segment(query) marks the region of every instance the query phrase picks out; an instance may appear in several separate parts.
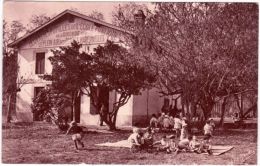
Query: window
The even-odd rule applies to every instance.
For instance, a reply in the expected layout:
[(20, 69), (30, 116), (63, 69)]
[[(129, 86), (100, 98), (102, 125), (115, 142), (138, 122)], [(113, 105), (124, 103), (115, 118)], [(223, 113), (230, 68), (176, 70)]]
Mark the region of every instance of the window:
[(34, 97), (35, 97), (39, 94), (42, 89), (44, 89), (44, 87), (35, 87), (34, 90)]
[(36, 64), (35, 73), (38, 74), (44, 74), (45, 66), (45, 52), (40, 52), (42, 53), (36, 53)]

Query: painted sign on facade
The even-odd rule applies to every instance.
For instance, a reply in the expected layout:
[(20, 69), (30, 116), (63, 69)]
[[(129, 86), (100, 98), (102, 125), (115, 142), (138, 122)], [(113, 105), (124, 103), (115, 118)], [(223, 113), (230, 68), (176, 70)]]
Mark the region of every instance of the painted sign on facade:
[(121, 33), (113, 29), (102, 26), (79, 18), (75, 18), (74, 22), (72, 23), (71, 23), (66, 20), (62, 22), (55, 25), (51, 26), (45, 30), (40, 33), (36, 34), (32, 37), (24, 44), (22, 48), (38, 48), (55, 47), (69, 45), (74, 39), (82, 44), (88, 44), (86, 45), (95, 44), (100, 44), (104, 43), (108, 40), (115, 41), (113, 42), (118, 42), (123, 39)]

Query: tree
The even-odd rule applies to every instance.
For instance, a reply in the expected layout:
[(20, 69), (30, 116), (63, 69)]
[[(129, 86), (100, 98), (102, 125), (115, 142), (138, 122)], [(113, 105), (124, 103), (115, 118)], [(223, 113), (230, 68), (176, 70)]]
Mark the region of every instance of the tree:
[[(58, 50), (53, 50), (54, 56), (49, 58), (53, 66), (53, 70), (52, 75), (48, 75), (44, 76), (44, 79), (51, 80), (53, 88), (60, 92), (71, 95), (72, 97), (73, 108), (75, 108), (75, 101), (76, 97), (82, 94), (86, 94), (92, 98), (92, 103), (96, 108), (101, 117), (111, 130), (116, 130), (116, 119), (119, 108), (128, 102), (131, 95), (139, 94), (141, 90), (150, 86), (155, 80), (154, 75), (150, 72), (130, 61), (131, 54), (124, 48), (109, 41), (103, 46), (98, 46), (92, 55), (87, 54), (79, 51), (81, 46), (81, 45), (74, 41), (71, 46), (66, 47), (62, 47)], [(119, 99), (113, 103), (113, 109), (110, 111), (107, 110), (101, 113), (102, 98), (102, 94), (98, 93), (104, 88), (110, 90), (114, 90), (119, 94)]]
[[(110, 90), (115, 90), (119, 96), (119, 99), (113, 103), (113, 109), (107, 113), (102, 117), (105, 123), (107, 123), (112, 130), (116, 129), (116, 121), (117, 115), (119, 108), (127, 103), (129, 99), (132, 95), (137, 95), (141, 93), (141, 91), (152, 86), (156, 79), (155, 74), (147, 69), (143, 66), (139, 65), (139, 64), (131, 58), (134, 56), (138, 56), (130, 52), (126, 49), (112, 42), (108, 41), (104, 46), (98, 46), (95, 50), (93, 57), (96, 63), (95, 67), (98, 77), (99, 75), (98, 85), (106, 87)], [(89, 94), (93, 96), (93, 93)]]
[(3, 21), (3, 55), (5, 56), (3, 57), (12, 55), (13, 51), (13, 49), (9, 48), (8, 45), (9, 44), (17, 39), (24, 33), (26, 28), (25, 28), (21, 22), (17, 21), (18, 20), (12, 21), (9, 25), (4, 19)]
[(220, 3), (157, 3), (155, 12), (146, 20), (146, 24), (137, 32), (138, 39), (135, 47), (136, 51), (143, 52), (143, 61), (159, 73), (158, 86), (162, 91), (165, 95), (181, 94), (188, 117), (196, 110), (196, 104), (202, 108), (206, 120), (209, 117), (212, 109), (216, 102), (230, 95), (242, 93), (248, 91), (256, 91), (257, 87), (257, 40), (255, 37), (257, 34), (257, 14), (258, 8), (256, 4)]
[(100, 12), (96, 10), (94, 10), (90, 13), (92, 14), (87, 15), (90, 17), (98, 20), (104, 21), (104, 15)]
[(127, 30), (135, 31), (135, 23), (134, 14), (138, 12), (138, 10), (141, 10), (146, 12), (146, 14), (147, 16), (150, 12), (147, 6), (147, 5), (141, 3), (129, 2), (128, 3), (124, 3), (120, 5), (114, 7), (114, 9), (112, 12), (112, 22), (113, 24), (118, 26)]
[(42, 78), (52, 81), (52, 85), (53, 89), (57, 91), (59, 93), (63, 93), (71, 96), (72, 112), (75, 112), (75, 104), (76, 98), (80, 96), (82, 92), (83, 94), (82, 88), (87, 87), (86, 82), (86, 80), (90, 80), (92, 76), (93, 69), (89, 68), (91, 67), (91, 56), (87, 54), (84, 52), (80, 52), (79, 49), (82, 46), (75, 41), (73, 42), (72, 42), (71, 46), (65, 47), (60, 47), (60, 49), (52, 50), (54, 56), (50, 57), (49, 59), (53, 67), (52, 74), (53, 75), (46, 75)]
[[(7, 112), (6, 114), (7, 122), (11, 121), (12, 110), (14, 110), (15, 109), (16, 93), (20, 90), (21, 86), (25, 83), (25, 79), (21, 77), (18, 76), (18, 71), (19, 67), (17, 63), (17, 51), (14, 49), (8, 47), (8, 43), (9, 44), (14, 41), (25, 31), (25, 27), (18, 21), (14, 21), (9, 24), (4, 20), (3, 27), (3, 108), (8, 111)], [(17, 82), (18, 82), (22, 83), (18, 85)]]
[(32, 15), (30, 19), (30, 22), (27, 26), (27, 31), (29, 32), (38, 27), (44, 24), (50, 20), (52, 18), (50, 17), (45, 14), (39, 14), (37, 15)]

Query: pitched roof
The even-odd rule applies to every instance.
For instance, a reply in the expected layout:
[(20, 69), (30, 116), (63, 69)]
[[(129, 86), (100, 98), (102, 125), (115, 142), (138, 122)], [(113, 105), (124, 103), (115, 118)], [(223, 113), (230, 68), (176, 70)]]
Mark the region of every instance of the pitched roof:
[(31, 36), (37, 32), (38, 32), (45, 27), (49, 25), (57, 20), (67, 14), (69, 14), (82, 18), (82, 19), (90, 21), (95, 23), (100, 24), (109, 28), (111, 28), (119, 31), (125, 33), (130, 34), (134, 34), (131, 32), (126, 30), (119, 27), (103, 21), (95, 19), (77, 12), (70, 10), (66, 10), (64, 11), (53, 18), (49, 20), (49, 21), (42, 25), (36, 28), (30, 32), (19, 38), (13, 42), (8, 45), (9, 47), (13, 47), (17, 45), (25, 39)]

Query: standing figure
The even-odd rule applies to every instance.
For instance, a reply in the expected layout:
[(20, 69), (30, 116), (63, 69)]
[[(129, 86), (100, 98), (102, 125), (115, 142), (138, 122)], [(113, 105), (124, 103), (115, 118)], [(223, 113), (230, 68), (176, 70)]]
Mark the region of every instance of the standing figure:
[(106, 110), (105, 105), (106, 104), (102, 103), (100, 111), (100, 126), (103, 126), (103, 122), (104, 122), (103, 118), (105, 117)]
[(232, 118), (234, 123), (236, 127), (239, 127), (240, 125), (241, 120), (240, 115), (238, 112), (235, 112)]
[(165, 115), (165, 113), (159, 113), (158, 118), (158, 123), (157, 125), (161, 131), (162, 127), (163, 129), (163, 122)]
[(179, 137), (180, 137), (181, 130), (182, 126), (182, 122), (179, 116), (180, 115), (176, 115), (176, 117), (174, 119), (174, 128), (176, 132), (176, 136)]
[(210, 121), (209, 120), (205, 122), (207, 123), (205, 124), (203, 130), (204, 128), (204, 136), (206, 136), (210, 138), (213, 134), (213, 128), (210, 124)]
[(187, 127), (188, 127), (186, 120), (182, 120), (182, 126), (181, 131), (180, 140), (186, 139), (188, 136), (188, 131)]
[(153, 128), (157, 128), (158, 124), (158, 121), (155, 114), (152, 114), (152, 118), (150, 120), (150, 127)]
[(166, 129), (170, 129), (171, 128), (171, 124), (169, 115), (168, 114), (170, 113), (167, 113), (164, 118), (163, 121), (163, 128)]
[(215, 124), (213, 119), (210, 119), (210, 124), (212, 127), (214, 131), (215, 128)]

